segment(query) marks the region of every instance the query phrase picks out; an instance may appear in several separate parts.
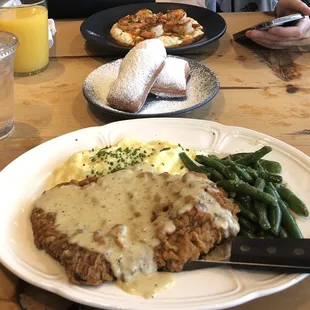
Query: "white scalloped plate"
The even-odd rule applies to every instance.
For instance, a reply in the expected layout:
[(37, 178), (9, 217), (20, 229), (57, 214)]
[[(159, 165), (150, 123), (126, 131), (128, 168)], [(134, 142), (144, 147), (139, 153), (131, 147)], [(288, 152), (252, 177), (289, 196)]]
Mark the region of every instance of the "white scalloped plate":
[[(125, 293), (112, 284), (104, 284), (96, 288), (75, 286), (69, 283), (61, 266), (42, 251), (37, 250), (34, 245), (29, 219), (30, 206), (34, 198), (44, 190), (44, 186), (53, 169), (65, 161), (72, 153), (95, 146), (111, 145), (126, 137), (130, 137), (145, 141), (160, 139), (182, 144), (185, 148), (201, 149), (212, 152), (229, 153), (253, 151), (266, 144), (272, 146), (274, 150), (268, 157), (281, 163), (284, 170), (284, 178), (295, 192), (310, 206), (310, 158), (296, 149), (280, 141), (260, 133), (243, 128), (222, 126), (216, 123), (191, 119), (164, 118), (160, 119), (146, 119), (117, 122), (105, 126), (88, 128), (64, 135), (43, 144), (29, 151), (14, 161), (0, 173), (1, 204), (0, 231), (0, 262), (19, 277), (32, 284), (50, 291), (77, 302), (104, 309), (158, 309), (162, 310), (203, 309), (221, 309), (234, 306), (262, 296), (277, 292), (295, 284), (305, 278), (306, 275), (293, 274), (293, 275), (238, 271), (227, 268), (214, 268), (180, 273), (175, 275), (176, 282), (175, 286), (157, 295), (154, 299), (148, 300)], [(297, 219), (305, 238), (310, 236), (310, 219)]]

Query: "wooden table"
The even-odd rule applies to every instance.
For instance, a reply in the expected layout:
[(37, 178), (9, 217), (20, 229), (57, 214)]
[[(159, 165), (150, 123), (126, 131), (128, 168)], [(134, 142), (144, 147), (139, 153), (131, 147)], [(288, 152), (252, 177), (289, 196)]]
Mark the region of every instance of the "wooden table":
[[(189, 56), (205, 64), (215, 71), (221, 81), (221, 90), (212, 103), (185, 116), (189, 118), (196, 118), (214, 121), (227, 125), (236, 125), (260, 131), (284, 141), (310, 155), (310, 55), (307, 50), (279, 51), (271, 51), (260, 48), (250, 48), (242, 46), (231, 41), (232, 33), (269, 17), (261, 13), (234, 13), (223, 15), (228, 25), (228, 31), (219, 42), (208, 47), (204, 54)], [(28, 150), (54, 137), (82, 128), (107, 123), (112, 119), (100, 120), (89, 111), (81, 90), (84, 79), (93, 69), (112, 59), (91, 57), (85, 49), (84, 42), (79, 32), (80, 21), (58, 21), (56, 41), (51, 51), (50, 67), (44, 72), (36, 76), (24, 78), (16, 78), (15, 92), (16, 100), (16, 131), (10, 139), (0, 142), (0, 169)], [(81, 309), (77, 305), (51, 294), (35, 288), (17, 279), (4, 268), (0, 268), (0, 309), (21, 309), (16, 302), (19, 298), (25, 303), (34, 307), (29, 309), (70, 309)], [(283, 310), (310, 310), (310, 277), (302, 282), (280, 293), (253, 301), (235, 308), (239, 310), (250, 310), (271, 309), (276, 306)]]

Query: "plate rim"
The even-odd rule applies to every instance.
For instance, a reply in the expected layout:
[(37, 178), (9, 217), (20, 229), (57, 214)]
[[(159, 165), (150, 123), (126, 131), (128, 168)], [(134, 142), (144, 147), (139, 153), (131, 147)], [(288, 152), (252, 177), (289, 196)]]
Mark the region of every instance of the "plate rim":
[(176, 5), (181, 8), (189, 7), (194, 8), (201, 10), (206, 10), (212, 14), (214, 14), (223, 25), (224, 27), (218, 35), (206, 41), (201, 42), (200, 40), (188, 45), (175, 47), (171, 48), (166, 48), (167, 52), (171, 53), (182, 52), (187, 52), (193, 49), (198, 49), (205, 46), (210, 44), (220, 39), (226, 33), (227, 29), (227, 24), (224, 18), (219, 14), (209, 9), (189, 4), (168, 2), (151, 2), (146, 3), (138, 3), (126, 5), (122, 5), (106, 9), (96, 13), (90, 16), (84, 20), (80, 26), (80, 32), (83, 38), (87, 41), (96, 43), (103, 47), (108, 47), (112, 51), (116, 51), (124, 53), (128, 52), (132, 47), (128, 47), (120, 45), (115, 44), (109, 39), (107, 39), (108, 43), (103, 42), (95, 36), (90, 35), (88, 31), (86, 26), (88, 22), (97, 16), (99, 16), (105, 12), (110, 12), (120, 8), (131, 7), (136, 6), (141, 8), (144, 6), (154, 5), (159, 6), (172, 5)]
[[(230, 131), (242, 131), (251, 134), (259, 135), (261, 140), (269, 141), (286, 148), (296, 153), (305, 160), (310, 163), (310, 156), (309, 156), (293, 146), (274, 137), (245, 127), (224, 125), (216, 122), (206, 120), (177, 118), (150, 118), (146, 119), (124, 120), (111, 123), (101, 126), (95, 126), (79, 129), (54, 138), (39, 145), (21, 155), (5, 167), (0, 173), (0, 180), (2, 179), (2, 175), (7, 173), (13, 165), (34, 153), (39, 149), (44, 148), (48, 145), (52, 145), (56, 141), (61, 138), (72, 136), (83, 131), (102, 131), (106, 127), (115, 126), (121, 128), (121, 124), (125, 123), (142, 122), (166, 122), (167, 124), (171, 124), (171, 122), (182, 122), (183, 126), (186, 123), (197, 123), (204, 124), (206, 127), (211, 126), (224, 129), (230, 129)], [(284, 280), (284, 283), (277, 286), (272, 286), (268, 288), (258, 289), (254, 291), (250, 291), (240, 297), (238, 297), (232, 301), (227, 301), (213, 307), (211, 309), (222, 309), (239, 305), (258, 298), (279, 292), (296, 284), (306, 278), (309, 274), (295, 274), (292, 279)], [(79, 303), (83, 303), (80, 299), (71, 294), (67, 294), (65, 290), (61, 290), (54, 283), (50, 284), (45, 279), (39, 282), (32, 278), (31, 277), (31, 271), (29, 277), (27, 268), (23, 267), (18, 269), (10, 266), (10, 262), (6, 260), (11, 257), (1, 251), (0, 254), (0, 262), (3, 266), (22, 279), (29, 283), (68, 299)], [(117, 310), (122, 308), (108, 305), (104, 307)], [(87, 305), (99, 307), (98, 305), (87, 300)], [(133, 307), (125, 307), (129, 310), (135, 310)], [(202, 306), (195, 309), (207, 309)], [(16, 264), (15, 260), (12, 265)], [(194, 309), (190, 307), (186, 309)], [(51, 280), (53, 283), (55, 280)]]
[[(106, 108), (107, 104), (101, 105), (93, 101), (87, 93), (86, 89), (86, 82), (89, 77), (97, 70), (105, 65), (110, 64), (117, 61), (122, 58), (117, 59), (102, 65), (98, 67), (88, 74), (84, 81), (82, 88), (82, 93), (88, 104), (88, 105), (93, 106), (98, 109), (100, 109), (100, 112), (108, 115), (131, 119), (156, 118), (170, 117), (179, 115), (183, 115), (193, 111), (202, 107), (210, 103), (218, 94), (220, 90), (220, 81), (216, 73), (211, 69), (204, 64), (196, 60), (180, 56), (172, 55), (167, 54), (167, 57), (179, 58), (196, 64), (196, 65), (204, 68), (214, 79), (216, 85), (214, 89), (210, 95), (201, 102), (195, 105), (182, 109), (174, 111), (161, 113), (132, 113), (115, 109), (110, 109)], [(169, 102), (169, 99), (163, 99), (159, 101), (165, 101)]]

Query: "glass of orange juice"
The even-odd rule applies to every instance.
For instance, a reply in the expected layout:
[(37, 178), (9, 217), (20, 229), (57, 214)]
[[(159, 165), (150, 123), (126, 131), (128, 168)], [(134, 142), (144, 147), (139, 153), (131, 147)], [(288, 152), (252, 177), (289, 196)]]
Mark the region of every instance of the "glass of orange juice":
[(11, 32), (17, 36), (19, 42), (19, 46), (16, 52), (14, 64), (14, 69), (15, 75), (24, 76), (33, 75), (43, 71), (47, 68), (49, 61), (48, 30), (48, 17), (46, 0), (39, 1), (37, 0), (23, 0), (20, 5), (14, 6), (0, 7), (0, 30)]

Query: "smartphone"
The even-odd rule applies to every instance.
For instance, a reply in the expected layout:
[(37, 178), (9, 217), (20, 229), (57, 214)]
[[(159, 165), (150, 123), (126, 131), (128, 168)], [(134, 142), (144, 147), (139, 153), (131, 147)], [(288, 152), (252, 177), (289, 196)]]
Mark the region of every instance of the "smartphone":
[(304, 15), (297, 13), (298, 14), (294, 14), (278, 18), (271, 20), (266, 21), (252, 26), (234, 34), (233, 35), (233, 39), (237, 42), (243, 42), (247, 40), (249, 40), (248, 39), (245, 34), (247, 31), (252, 30), (257, 30), (266, 31), (271, 28), (279, 26), (285, 27), (288, 26), (295, 26), (298, 22), (304, 18)]

